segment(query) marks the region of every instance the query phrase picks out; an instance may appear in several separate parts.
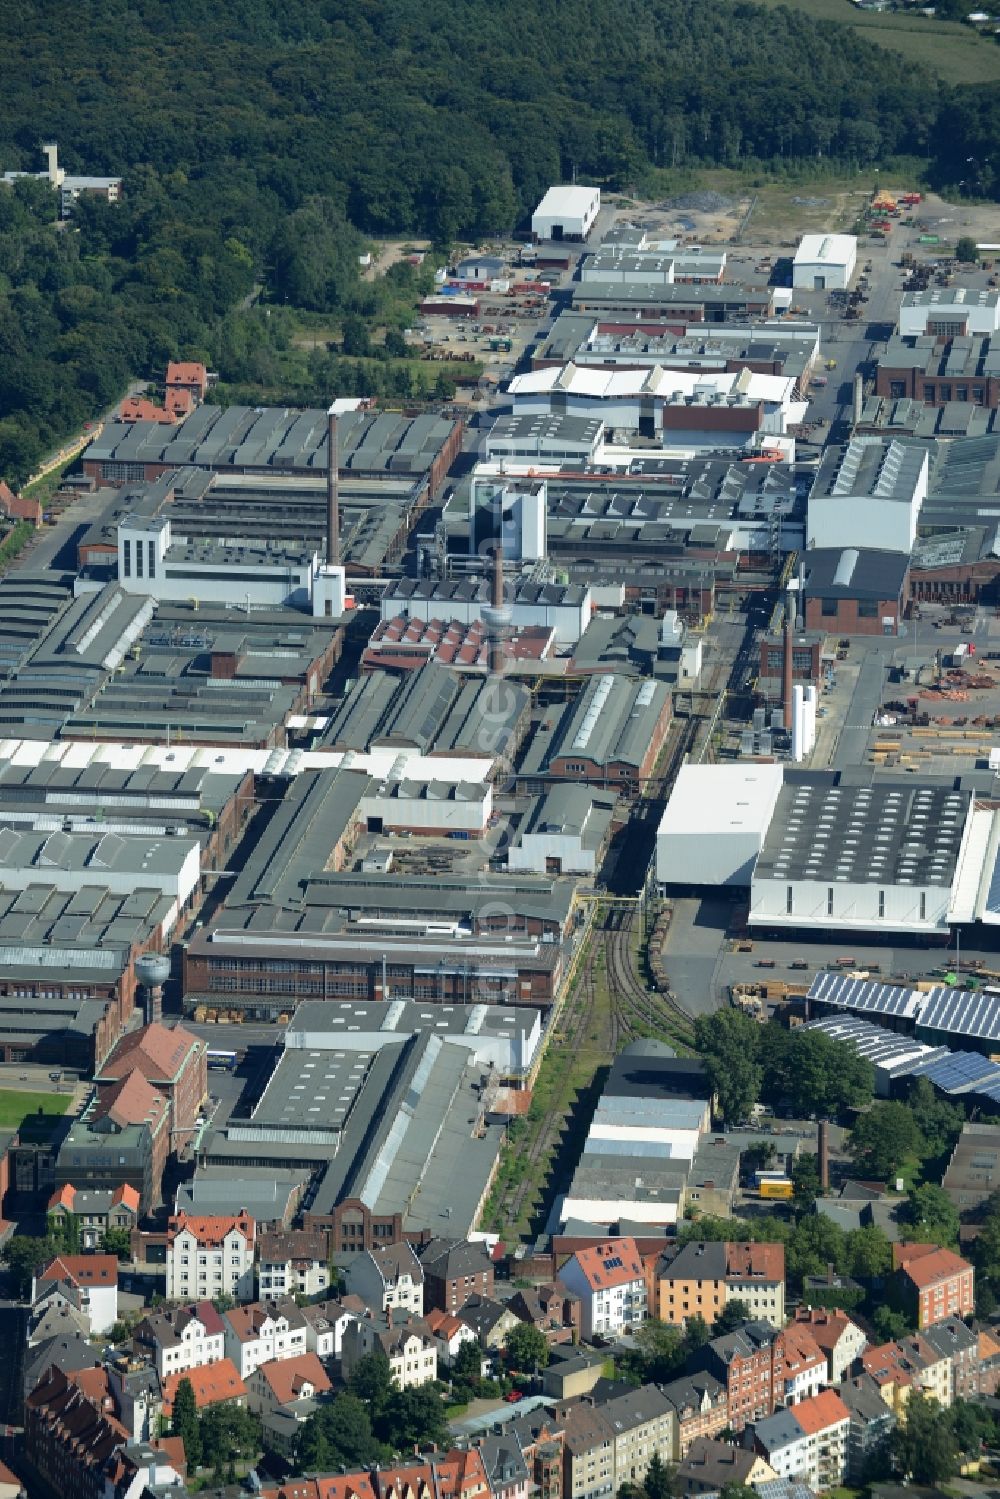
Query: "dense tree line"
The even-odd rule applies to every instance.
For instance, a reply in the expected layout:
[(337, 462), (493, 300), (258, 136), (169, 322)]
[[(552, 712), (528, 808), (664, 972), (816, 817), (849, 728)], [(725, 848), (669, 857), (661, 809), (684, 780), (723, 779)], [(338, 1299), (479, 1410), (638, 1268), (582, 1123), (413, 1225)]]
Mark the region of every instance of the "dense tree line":
[[(126, 200), (117, 207), (81, 199), (71, 225), (55, 225), (56, 194), (30, 179), (0, 193), (0, 476), (23, 481), (49, 447), (114, 401), (130, 376), (157, 380), (168, 357), (206, 358), (234, 391), (311, 392), (329, 379), (402, 397), (446, 392), (448, 373), (316, 363), (291, 391), (282, 361), (281, 303), (398, 330), (426, 282), (407, 266), (376, 284), (359, 280), (358, 258), (369, 235), (422, 233), (440, 244), (512, 229), (550, 183), (575, 175), (622, 188), (640, 186), (652, 167), (687, 169), (717, 163), (753, 169), (839, 163), (863, 168), (902, 152), (930, 157), (939, 180), (985, 194), (997, 187), (989, 143), (1000, 124), (997, 89), (946, 90), (928, 73), (836, 26), (734, 0), (537, 0), (528, 8), (507, 0), (367, 0), (360, 8), (340, 1), (189, 0), (166, 15), (157, 0), (28, 0), (0, 12), (0, 48), (5, 59), (5, 108), (0, 114), (0, 168), (40, 171), (39, 142), (56, 137), (67, 170), (124, 174)], [(260, 290), (269, 307), (250, 306)]]

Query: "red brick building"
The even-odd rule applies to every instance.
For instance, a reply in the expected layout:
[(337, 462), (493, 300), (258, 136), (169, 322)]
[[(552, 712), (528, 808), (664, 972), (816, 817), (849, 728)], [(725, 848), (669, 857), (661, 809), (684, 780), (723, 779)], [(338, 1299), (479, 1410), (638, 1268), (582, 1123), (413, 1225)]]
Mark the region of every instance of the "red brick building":
[(898, 1285), (904, 1297), (915, 1312), (918, 1330), (953, 1316), (964, 1317), (974, 1312), (975, 1296), (974, 1271), (972, 1265), (953, 1252), (932, 1244), (902, 1243), (893, 1245), (893, 1264)]
[(806, 630), (830, 634), (896, 635), (903, 615), (908, 591), (908, 554), (890, 551), (849, 548), (813, 548), (806, 552), (807, 569), (805, 622)]
[(169, 1029), (155, 1022), (123, 1037), (103, 1065), (96, 1079), (99, 1089), (119, 1082), (136, 1070), (168, 1101), (171, 1150), (177, 1154), (184, 1149), (193, 1136), (196, 1120), (207, 1094), (207, 1045), (182, 1027)]
[(67, 1375), (53, 1365), (25, 1401), (24, 1426), (24, 1455), (52, 1491), (66, 1499), (103, 1499), (106, 1467), (116, 1453), (130, 1441), (130, 1434), (117, 1418), (106, 1371), (98, 1366)]

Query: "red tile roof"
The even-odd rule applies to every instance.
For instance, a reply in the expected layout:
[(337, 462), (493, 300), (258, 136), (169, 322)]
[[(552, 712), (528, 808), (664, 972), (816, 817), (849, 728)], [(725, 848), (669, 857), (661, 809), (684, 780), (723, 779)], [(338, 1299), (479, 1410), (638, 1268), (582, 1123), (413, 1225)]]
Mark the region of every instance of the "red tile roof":
[(303, 1386), (312, 1385), (312, 1394), (324, 1394), (332, 1389), (331, 1383), (317, 1355), (313, 1352), (307, 1352), (292, 1358), (271, 1360), (257, 1367), (257, 1372), (268, 1386), (277, 1401), (283, 1405), (303, 1397)]
[(101, 1069), (101, 1078), (121, 1077), (134, 1068), (138, 1068), (151, 1082), (176, 1081), (190, 1052), (199, 1045), (198, 1038), (179, 1026), (171, 1029), (155, 1022), (121, 1038)]
[(94, 1254), (90, 1255), (56, 1255), (44, 1269), (40, 1270), (36, 1278), (39, 1284), (64, 1281), (83, 1287), (106, 1287), (117, 1286), (119, 1263), (116, 1255)]
[(919, 1290), (963, 1274), (972, 1268), (968, 1262), (950, 1250), (933, 1245), (898, 1244), (894, 1246), (894, 1262)]
[(799, 1322), (793, 1322), (783, 1330), (781, 1337), (785, 1362), (790, 1370), (826, 1365), (826, 1355), (821, 1349), (808, 1326)]
[(741, 1242), (727, 1242), (727, 1277), (746, 1279), (758, 1279), (762, 1282), (785, 1281), (785, 1257), (783, 1244), (766, 1242)]
[(89, 1117), (93, 1122), (109, 1116), (119, 1127), (146, 1124), (154, 1131), (167, 1112), (167, 1100), (147, 1079), (139, 1068), (135, 1067), (114, 1081), (100, 1086), (97, 1102)]
[(194, 1235), (199, 1245), (207, 1247), (220, 1247), (233, 1228), (242, 1233), (249, 1243), (253, 1243), (255, 1236), (255, 1220), (248, 1215), (189, 1215), (182, 1213), (168, 1219), (167, 1240), (170, 1245), (179, 1233), (188, 1230)]
[(180, 1380), (190, 1379), (197, 1409), (223, 1401), (245, 1397), (246, 1388), (231, 1359), (224, 1358), (213, 1363), (164, 1377), (162, 1384), (164, 1414), (169, 1416)]
[(814, 1435), (839, 1423), (850, 1419), (850, 1413), (839, 1395), (833, 1389), (827, 1389), (814, 1396), (799, 1403), (792, 1407), (792, 1413), (806, 1434)]
[(597, 1245), (577, 1250), (573, 1257), (592, 1290), (597, 1291), (643, 1279), (643, 1265), (633, 1238), (616, 1238)]

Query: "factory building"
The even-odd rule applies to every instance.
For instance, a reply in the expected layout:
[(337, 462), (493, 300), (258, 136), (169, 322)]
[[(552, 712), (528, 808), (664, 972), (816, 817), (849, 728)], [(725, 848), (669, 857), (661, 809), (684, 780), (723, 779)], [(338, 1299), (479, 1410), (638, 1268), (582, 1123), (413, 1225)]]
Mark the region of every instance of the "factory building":
[(894, 401), (907, 400), (934, 407), (968, 403), (987, 408), (1000, 406), (1000, 338), (990, 334), (951, 337), (926, 333), (920, 336), (892, 337), (879, 360), (875, 383), (875, 395)]
[(671, 692), (663, 682), (643, 681), (614, 673), (594, 675), (575, 703), (549, 705), (529, 741), (519, 772), (526, 778), (553, 776), (605, 786), (618, 786), (628, 793), (636, 791), (642, 781), (650, 776), (664, 742), (671, 719)]
[(595, 876), (600, 867), (614, 827), (617, 798), (613, 793), (600, 793), (578, 785), (560, 784), (553, 787), (537, 800), (508, 851), (507, 866), (509, 870), (541, 874), (560, 874), (577, 873)]
[(575, 312), (588, 313), (623, 326), (629, 322), (660, 321), (675, 325), (746, 322), (756, 318), (769, 318), (774, 315), (777, 301), (774, 289), (744, 287), (734, 283), (689, 285), (642, 282), (596, 281), (574, 283), (572, 305)]
[[(469, 624), (481, 619), (490, 601), (490, 582), (477, 577), (440, 580), (401, 578), (390, 583), (382, 596), (380, 608), (383, 622), (399, 616), (423, 620), (443, 618)], [(581, 638), (592, 616), (593, 604), (591, 591), (586, 585), (520, 582), (512, 585), (508, 600), (513, 630), (536, 627), (553, 628), (558, 645), (574, 645)]]
[(601, 198), (600, 189), (575, 185), (560, 185), (549, 188), (532, 214), (532, 237), (535, 243), (546, 241), (585, 241), (592, 231), (600, 210)]
[(853, 438), (845, 448), (826, 450), (809, 494), (807, 521), (807, 548), (855, 548), (860, 537), (868, 549), (900, 552), (908, 556), (916, 540), (918, 519), (929, 488), (928, 451), (920, 445), (866, 436)]
[(805, 622), (807, 630), (842, 635), (897, 635), (903, 617), (908, 593), (909, 561), (907, 554), (896, 550), (877, 550), (849, 547), (817, 548), (806, 552)]
[(949, 338), (992, 335), (1000, 331), (1000, 293), (992, 290), (979, 290), (963, 287), (948, 287), (903, 293), (898, 322), (898, 332), (901, 338), (921, 337), (927, 335)]
[(794, 256), (792, 270), (792, 288), (813, 291), (844, 290), (848, 288), (855, 270), (857, 257), (857, 240), (855, 236), (843, 234), (808, 234), (803, 236)]
[(780, 765), (750, 764), (727, 766), (681, 765), (656, 835), (656, 879), (661, 889), (670, 886), (739, 887), (748, 886), (783, 784), (783, 771)]

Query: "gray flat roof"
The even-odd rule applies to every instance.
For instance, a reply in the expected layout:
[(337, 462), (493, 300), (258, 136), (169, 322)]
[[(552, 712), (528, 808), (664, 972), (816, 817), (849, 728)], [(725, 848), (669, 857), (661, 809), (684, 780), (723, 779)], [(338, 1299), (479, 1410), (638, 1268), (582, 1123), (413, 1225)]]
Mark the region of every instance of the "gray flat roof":
[(835, 777), (786, 776), (755, 869), (754, 879), (836, 881), (871, 884), (951, 887), (971, 802), (970, 792), (918, 781), (873, 780), (865, 787), (838, 783)]

